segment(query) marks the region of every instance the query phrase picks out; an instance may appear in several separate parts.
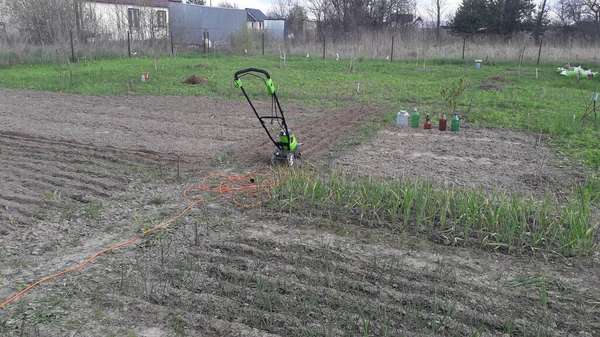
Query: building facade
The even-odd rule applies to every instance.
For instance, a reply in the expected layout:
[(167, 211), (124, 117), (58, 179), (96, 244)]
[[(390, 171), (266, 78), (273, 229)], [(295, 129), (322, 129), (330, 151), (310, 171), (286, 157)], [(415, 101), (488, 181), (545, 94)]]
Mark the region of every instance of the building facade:
[(168, 6), (169, 2), (181, 2), (181, 0), (176, 1), (172, 0), (86, 0), (83, 4), (82, 12), (85, 17), (84, 26), (89, 35), (96, 38), (112, 40), (122, 40), (127, 39), (128, 31), (131, 35), (131, 38), (137, 40), (158, 39), (167, 38), (169, 34), (169, 23)]

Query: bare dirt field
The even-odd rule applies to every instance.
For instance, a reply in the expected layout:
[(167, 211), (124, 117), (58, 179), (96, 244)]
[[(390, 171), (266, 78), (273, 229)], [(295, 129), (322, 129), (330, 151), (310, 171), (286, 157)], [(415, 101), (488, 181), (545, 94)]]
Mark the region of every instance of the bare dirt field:
[(571, 164), (567, 159), (558, 157), (556, 153), (545, 147), (542, 135), (497, 129), (471, 128), (461, 128), (460, 132), (440, 131), (434, 127), (433, 129), (391, 127), (382, 131), (372, 140), (361, 146), (355, 151), (350, 151), (341, 158), (340, 163), (341, 168), (363, 174), (385, 177), (427, 179), (439, 185), (450, 185), (471, 188), (497, 189), (513, 193), (541, 194), (548, 193), (560, 195), (569, 194), (575, 185), (585, 179), (583, 170)]
[[(507, 255), (483, 249), (441, 246), (421, 238), (319, 218), (282, 214), (268, 206), (250, 209), (237, 207), (216, 195), (204, 194), (205, 201), (165, 228), (100, 257), (83, 268), (47, 281), (0, 310), (0, 336), (507, 336), (600, 336), (600, 286), (597, 256), (577, 260)], [(38, 279), (77, 265), (96, 252), (126, 240), (180, 213), (190, 202), (181, 193), (211, 173), (241, 173), (263, 166), (272, 148), (245, 101), (228, 102), (192, 97), (94, 97), (41, 92), (0, 89), (0, 304)], [(439, 184), (476, 185), (522, 193), (563, 193), (582, 176), (575, 174), (534, 134), (464, 128), (457, 134), (390, 128), (347, 153), (339, 154), (333, 166), (387, 178), (407, 176), (431, 179)], [(330, 152), (344, 140), (341, 135), (353, 134), (374, 109), (316, 110), (288, 107), (289, 123), (305, 146), (305, 161), (328, 160)]]

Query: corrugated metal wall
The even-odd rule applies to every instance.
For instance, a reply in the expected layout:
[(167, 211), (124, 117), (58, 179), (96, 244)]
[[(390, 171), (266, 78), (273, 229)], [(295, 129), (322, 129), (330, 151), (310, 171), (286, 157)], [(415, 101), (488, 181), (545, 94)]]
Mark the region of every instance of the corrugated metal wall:
[(179, 43), (204, 45), (203, 36), (205, 30), (209, 32), (210, 39), (212, 44), (223, 42), (236, 33), (246, 29), (247, 15), (245, 9), (235, 9), (176, 3), (170, 2), (168, 6), (169, 11), (169, 26), (175, 43)]
[(264, 21), (264, 25), (265, 29), (271, 37), (273, 39), (277, 41), (281, 41), (284, 40), (287, 33), (286, 28), (286, 21), (284, 20), (274, 20), (268, 19)]

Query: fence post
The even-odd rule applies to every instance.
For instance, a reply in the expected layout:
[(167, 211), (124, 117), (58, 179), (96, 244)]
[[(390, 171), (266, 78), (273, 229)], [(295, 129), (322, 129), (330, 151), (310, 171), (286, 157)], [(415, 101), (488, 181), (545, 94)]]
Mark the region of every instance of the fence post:
[(210, 36), (209, 31), (206, 32), (207, 42), (207, 49), (210, 54)]
[(323, 36), (323, 52), (322, 57), (323, 61), (325, 59), (326, 51), (326, 38), (327, 37)]
[(465, 54), (465, 50), (467, 37), (465, 35), (463, 38), (462, 58), (462, 60), (464, 60)]
[(128, 57), (131, 58), (131, 54), (130, 41), (130, 34), (131, 34), (129, 30), (127, 33), (127, 37), (128, 53)]
[(170, 32), (170, 36), (171, 48), (171, 52), (173, 56), (174, 54), (174, 48), (173, 35), (171, 30)]
[(394, 46), (394, 40), (395, 36), (394, 35), (392, 36), (391, 49), (390, 62), (393, 62)]
[(543, 38), (540, 38), (539, 43), (539, 47), (537, 61), (537, 65), (538, 67), (540, 63), (541, 49), (542, 51)]
[(264, 57), (265, 47), (265, 33), (263, 29), (261, 36), (262, 44), (262, 54)]
[(75, 58), (74, 47), (73, 37), (72, 30), (70, 30), (70, 40), (72, 56), (71, 59), (71, 63), (75, 63), (76, 62)]
[(203, 45), (204, 53), (206, 54), (208, 52), (207, 49), (207, 34), (206, 29), (203, 33)]

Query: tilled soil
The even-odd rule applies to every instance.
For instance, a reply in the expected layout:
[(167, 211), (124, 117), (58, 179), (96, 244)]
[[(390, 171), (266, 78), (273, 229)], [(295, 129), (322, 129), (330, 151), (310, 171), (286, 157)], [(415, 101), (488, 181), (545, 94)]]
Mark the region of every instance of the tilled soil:
[[(510, 256), (480, 249), (440, 246), (416, 237), (324, 219), (283, 214), (268, 207), (248, 210), (234, 206), (217, 195), (203, 194), (204, 201), (172, 224), (125, 247), (103, 255), (82, 268), (43, 283), (0, 310), (0, 336), (432, 336), (437, 335), (460, 336), (598, 336), (600, 318), (597, 256), (574, 261), (552, 258), (544, 262), (528, 256)], [(183, 190), (213, 172), (228, 173), (259, 168), (268, 158), (271, 147), (245, 102), (228, 102), (192, 97), (97, 97), (0, 89), (0, 264), (0, 304), (34, 281), (81, 263), (96, 252), (133, 237), (182, 211), (191, 201), (183, 198)], [(561, 171), (561, 162), (534, 135), (496, 130), (461, 129), (457, 134), (390, 128), (371, 141), (346, 154), (336, 164), (348, 170), (386, 177), (416, 176), (461, 186), (478, 185), (515, 192), (542, 193), (552, 190), (565, 191), (574, 178), (571, 171)], [(325, 158), (348, 135), (354, 134), (373, 109), (352, 108), (340, 111), (310, 110), (292, 106), (289, 120), (310, 159)]]
[(560, 195), (568, 194), (575, 184), (584, 180), (584, 172), (553, 151), (544, 146), (544, 138), (540, 135), (523, 132), (487, 128), (462, 128), (457, 132), (436, 130), (435, 126), (430, 131), (419, 128), (390, 128), (381, 132), (373, 139), (362, 145), (355, 151), (347, 153), (341, 160), (340, 167), (354, 172), (382, 177), (405, 177), (429, 180), (440, 186), (448, 185), (469, 188), (482, 188), (490, 190), (500, 190), (511, 193), (532, 193), (539, 194), (550, 193)]
[[(0, 131), (0, 163), (0, 180), (2, 187), (0, 194), (0, 218), (6, 222), (0, 225), (0, 231), (5, 231), (16, 223), (44, 218), (43, 209), (57, 206), (58, 199), (88, 202), (97, 197), (109, 197), (120, 192), (126, 186), (128, 170), (135, 170), (136, 165), (150, 165), (155, 168), (188, 172), (217, 163), (233, 161), (251, 161), (250, 165), (267, 163), (273, 146), (245, 101), (233, 102), (191, 97), (119, 97), (113, 98), (6, 89), (0, 89), (0, 113), (2, 120)], [(286, 118), (303, 146), (304, 157), (318, 159), (340, 142), (344, 135), (351, 134), (359, 127), (361, 119), (369, 116), (359, 109), (335, 112), (327, 111), (310, 111), (300, 107), (291, 107)], [(255, 102), (261, 115), (270, 113), (269, 105), (262, 102)], [(331, 132), (332, 125), (336, 125), (339, 132)], [(268, 125), (270, 130), (278, 127)], [(121, 170), (116, 173), (115, 166)]]

